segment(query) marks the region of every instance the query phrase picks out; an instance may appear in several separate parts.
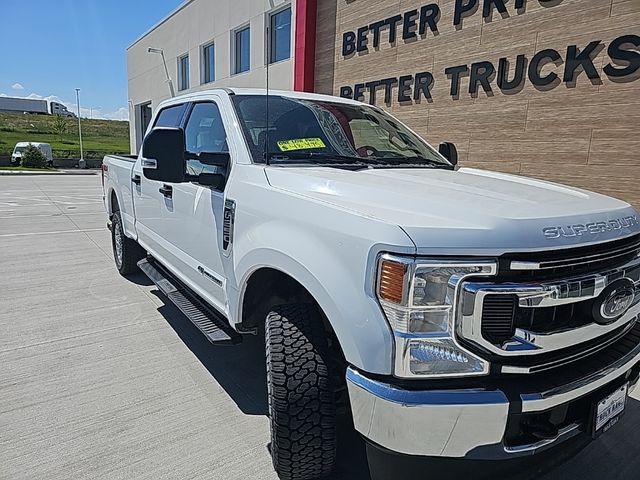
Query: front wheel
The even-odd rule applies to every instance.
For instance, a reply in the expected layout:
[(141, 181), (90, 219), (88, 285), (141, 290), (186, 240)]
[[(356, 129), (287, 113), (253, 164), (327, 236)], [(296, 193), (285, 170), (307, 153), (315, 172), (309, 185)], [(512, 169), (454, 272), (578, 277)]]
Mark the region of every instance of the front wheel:
[(312, 304), (291, 304), (274, 307), (267, 316), (265, 329), (268, 397), (271, 431), (271, 452), (274, 468), (282, 480), (311, 480), (329, 475), (334, 467), (336, 451), (336, 407), (331, 382), (328, 344), (321, 317), (316, 306)]
[(112, 215), (112, 224), (111, 233), (113, 253), (116, 266), (120, 274), (124, 276), (134, 273), (138, 270), (137, 263), (145, 256), (145, 252), (139, 244), (125, 235), (122, 222), (121, 213), (118, 211)]

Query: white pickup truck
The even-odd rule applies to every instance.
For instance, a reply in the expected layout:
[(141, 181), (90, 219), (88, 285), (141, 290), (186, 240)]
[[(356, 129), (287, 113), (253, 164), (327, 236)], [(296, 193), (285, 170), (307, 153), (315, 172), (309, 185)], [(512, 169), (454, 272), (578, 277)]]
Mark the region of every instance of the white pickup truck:
[(219, 88), (169, 99), (157, 107), (138, 158), (106, 156), (103, 167), (104, 198), (109, 217), (116, 267), (125, 276), (140, 267), (214, 344), (237, 344), (245, 334), (265, 335), (273, 465), (282, 479), (310, 479), (329, 475), (335, 462), (337, 412), (345, 410), (368, 444), (368, 453), (500, 460), (535, 454), (575, 436), (599, 436), (619, 420), (640, 373), (640, 224), (637, 212), (627, 203), (586, 191), (522, 177), (458, 167), (455, 145), (444, 143), (436, 150), (384, 110), (354, 101), (312, 94)]

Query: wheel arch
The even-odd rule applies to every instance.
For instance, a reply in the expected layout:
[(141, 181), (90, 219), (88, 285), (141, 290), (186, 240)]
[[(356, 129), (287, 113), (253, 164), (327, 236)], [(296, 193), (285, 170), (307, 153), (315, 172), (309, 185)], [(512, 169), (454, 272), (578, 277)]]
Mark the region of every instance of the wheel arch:
[(110, 187), (109, 192), (107, 196), (107, 202), (108, 214), (110, 218), (115, 212), (120, 210), (119, 202), (116, 191), (113, 187)]
[[(330, 285), (331, 291), (322, 284), (327, 280), (313, 274), (311, 270), (283, 251), (272, 249), (260, 249), (252, 252), (243, 259), (236, 272), (245, 272), (240, 276), (236, 299), (231, 299), (230, 306), (236, 310), (231, 313), (231, 318), (235, 318), (239, 328), (251, 329), (264, 321), (264, 308), (258, 310), (253, 316), (249, 309), (256, 304), (260, 307), (265, 307), (265, 303), (246, 296), (255, 294), (259, 289), (252, 283), (264, 276), (269, 279), (285, 278), (302, 288), (307, 300), (316, 304), (331, 332), (335, 337), (342, 353), (348, 363), (375, 373), (389, 373), (391, 366), (391, 352), (388, 339), (389, 332), (387, 324), (382, 325), (368, 314), (361, 316), (359, 312), (368, 310), (359, 300), (369, 301), (361, 296), (351, 304), (340, 305), (335, 301), (345, 297), (346, 292), (337, 293), (338, 285)], [(326, 257), (326, 268), (335, 267), (332, 274), (336, 279), (346, 275), (335, 265), (331, 265), (331, 260)], [(292, 297), (297, 302), (301, 297)], [(266, 290), (272, 289), (272, 285), (268, 285)], [(246, 268), (240, 265), (252, 265)], [(272, 298), (278, 296), (268, 294)], [(372, 310), (378, 310), (374, 305)]]

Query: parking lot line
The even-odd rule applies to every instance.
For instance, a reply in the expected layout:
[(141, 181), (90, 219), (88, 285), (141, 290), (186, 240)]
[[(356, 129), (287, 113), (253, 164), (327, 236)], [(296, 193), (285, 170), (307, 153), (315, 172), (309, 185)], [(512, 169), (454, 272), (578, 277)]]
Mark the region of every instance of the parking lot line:
[(0, 237), (4, 237), (8, 238), (13, 237), (36, 236), (45, 235), (49, 235), (69, 233), (88, 232), (98, 231), (102, 231), (104, 229), (89, 229), (81, 230), (76, 229), (76, 230), (53, 231), (43, 232), (16, 233), (14, 234), (0, 234)]

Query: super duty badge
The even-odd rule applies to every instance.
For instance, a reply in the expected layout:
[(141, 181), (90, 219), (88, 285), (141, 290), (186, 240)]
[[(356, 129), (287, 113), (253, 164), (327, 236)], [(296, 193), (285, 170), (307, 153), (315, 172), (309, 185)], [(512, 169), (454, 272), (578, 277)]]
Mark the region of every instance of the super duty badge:
[(584, 224), (577, 224), (562, 226), (554, 226), (546, 227), (542, 229), (544, 236), (549, 239), (556, 239), (566, 237), (574, 237), (591, 234), (597, 234), (631, 227), (640, 225), (637, 216), (634, 215), (606, 221), (588, 223)]

